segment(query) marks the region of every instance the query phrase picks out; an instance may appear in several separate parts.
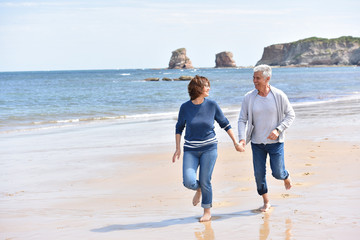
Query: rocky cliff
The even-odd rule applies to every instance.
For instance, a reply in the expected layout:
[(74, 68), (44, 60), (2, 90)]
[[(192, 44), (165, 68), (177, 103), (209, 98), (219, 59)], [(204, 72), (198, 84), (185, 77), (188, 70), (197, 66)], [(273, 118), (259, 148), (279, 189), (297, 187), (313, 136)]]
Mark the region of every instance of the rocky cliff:
[(293, 65), (298, 66), (321, 65), (360, 65), (360, 38), (355, 38), (350, 36), (348, 37), (342, 37), (334, 39), (318, 38), (314, 37), (301, 40), (294, 42), (282, 44), (275, 44), (264, 48), (263, 56), (259, 62), (255, 65), (266, 64), (273, 66), (289, 66)]
[(216, 68), (227, 67), (236, 67), (236, 64), (234, 60), (233, 59), (233, 54), (231, 52), (227, 52), (225, 51), (217, 54), (216, 55), (215, 64), (216, 62)]
[(193, 68), (192, 64), (190, 60), (186, 55), (186, 50), (185, 48), (181, 48), (172, 52), (172, 54), (171, 58), (169, 62), (169, 69), (184, 69)]

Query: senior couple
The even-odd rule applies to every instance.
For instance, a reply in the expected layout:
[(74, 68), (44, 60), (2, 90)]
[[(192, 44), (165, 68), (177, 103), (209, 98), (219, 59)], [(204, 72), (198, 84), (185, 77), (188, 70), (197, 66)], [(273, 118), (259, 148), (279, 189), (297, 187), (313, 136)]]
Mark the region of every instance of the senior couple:
[[(263, 197), (263, 205), (259, 210), (266, 213), (271, 207), (269, 200), (266, 178), (266, 159), (269, 154), (272, 174), (276, 179), (283, 180), (286, 190), (291, 188), (291, 180), (284, 163), (284, 132), (292, 123), (295, 117), (294, 111), (285, 93), (269, 84), (272, 73), (271, 67), (267, 65), (260, 65), (253, 68), (253, 81), (255, 88), (244, 96), (238, 121), (238, 132), (239, 142), (237, 142), (229, 122), (216, 102), (208, 99), (211, 84), (207, 78), (199, 76), (195, 76), (188, 85), (189, 100), (181, 105), (176, 126), (176, 150), (172, 159), (173, 163), (181, 156), (181, 136), (185, 128), (183, 151), (183, 183), (186, 188), (196, 191), (192, 201), (194, 207), (201, 201), (204, 212), (199, 222), (211, 221), (212, 193), (211, 178), (217, 157), (217, 141), (214, 126), (215, 121), (225, 130), (233, 142), (236, 150), (244, 153), (246, 144), (251, 143), (254, 172), (258, 194)], [(197, 172), (199, 168), (199, 177), (197, 180)]]

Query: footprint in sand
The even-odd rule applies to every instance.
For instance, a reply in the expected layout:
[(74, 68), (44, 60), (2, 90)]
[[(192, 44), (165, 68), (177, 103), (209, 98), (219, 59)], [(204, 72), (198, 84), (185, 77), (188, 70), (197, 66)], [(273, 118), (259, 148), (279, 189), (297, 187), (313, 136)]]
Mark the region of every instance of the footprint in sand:
[(306, 172), (301, 175), (307, 176), (310, 175), (313, 175), (313, 173)]
[(5, 197), (6, 196), (12, 197), (18, 195), (22, 193), (24, 193), (24, 191), (17, 191), (19, 192), (11, 193), (4, 193)]
[(306, 166), (311, 166), (313, 165), (308, 163), (306, 164), (304, 165)]
[(281, 197), (284, 198), (296, 198), (300, 197), (300, 195), (286, 194), (281, 194)]

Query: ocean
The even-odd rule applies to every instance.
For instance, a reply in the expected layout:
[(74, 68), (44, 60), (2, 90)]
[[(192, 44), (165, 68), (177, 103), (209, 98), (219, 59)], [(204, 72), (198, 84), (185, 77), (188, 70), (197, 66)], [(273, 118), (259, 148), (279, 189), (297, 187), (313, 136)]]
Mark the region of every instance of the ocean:
[[(115, 124), (123, 124), (175, 119), (181, 104), (189, 99), (187, 91), (188, 81), (161, 81), (162, 78), (178, 78), (183, 75), (188, 76), (200, 75), (209, 78), (211, 85), (210, 98), (218, 102), (225, 114), (238, 114), (244, 94), (253, 89), (252, 76), (252, 69), (220, 69), (211, 68), (205, 69), (172, 70), (168, 69), (130, 69), (108, 70), (54, 71), (24, 72), (0, 72), (0, 134), (7, 134), (12, 132), (39, 131), (48, 129), (68, 127), (73, 128), (93, 123), (102, 124), (110, 123)], [(315, 67), (313, 68), (273, 68), (273, 75), (270, 83), (284, 91), (294, 105), (307, 105), (330, 102), (346, 99), (360, 99), (360, 67)], [(160, 78), (160, 81), (145, 81), (144, 79), (152, 77)]]

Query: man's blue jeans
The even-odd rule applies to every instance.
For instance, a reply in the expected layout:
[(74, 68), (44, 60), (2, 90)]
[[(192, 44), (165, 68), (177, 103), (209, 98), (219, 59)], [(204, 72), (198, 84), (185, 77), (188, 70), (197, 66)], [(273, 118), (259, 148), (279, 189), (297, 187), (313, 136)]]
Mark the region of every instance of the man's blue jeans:
[[(212, 191), (211, 178), (217, 157), (217, 148), (204, 151), (185, 151), (183, 158), (183, 183), (186, 188), (194, 190), (201, 188), (202, 196), (202, 202), (201, 206), (204, 208), (212, 208)], [(200, 166), (199, 176), (199, 180), (197, 180), (197, 170)]]
[(259, 195), (262, 195), (268, 192), (266, 180), (266, 159), (268, 154), (270, 158), (270, 165), (272, 172), (273, 177), (280, 180), (284, 180), (288, 178), (289, 174), (285, 168), (284, 159), (284, 143), (264, 144), (257, 144), (251, 143), (252, 148), (253, 160), (254, 173), (256, 181), (257, 189)]

